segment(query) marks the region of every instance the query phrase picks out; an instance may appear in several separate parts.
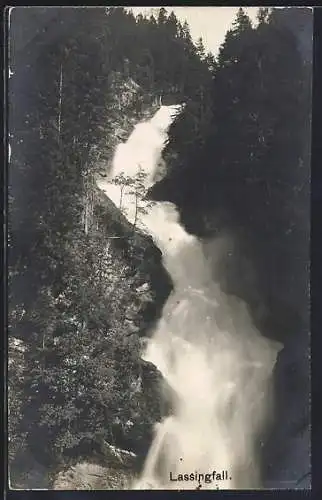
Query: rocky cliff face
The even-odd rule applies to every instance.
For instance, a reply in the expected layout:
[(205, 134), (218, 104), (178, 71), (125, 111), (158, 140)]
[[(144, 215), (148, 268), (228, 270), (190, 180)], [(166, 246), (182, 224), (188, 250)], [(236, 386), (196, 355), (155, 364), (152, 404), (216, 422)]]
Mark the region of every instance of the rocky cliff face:
[(106, 240), (110, 241), (110, 248), (115, 258), (124, 258), (130, 263), (133, 270), (137, 276), (137, 283), (136, 294), (141, 297), (142, 308), (137, 312), (143, 314), (144, 324), (141, 323), (140, 336), (145, 336), (155, 320), (159, 317), (164, 301), (171, 291), (172, 287), (171, 280), (168, 274), (162, 266), (160, 250), (156, 247), (151, 237), (143, 234), (137, 230), (133, 231), (133, 227), (127, 220), (111, 200), (98, 189), (95, 198), (94, 211), (97, 225), (106, 236)]

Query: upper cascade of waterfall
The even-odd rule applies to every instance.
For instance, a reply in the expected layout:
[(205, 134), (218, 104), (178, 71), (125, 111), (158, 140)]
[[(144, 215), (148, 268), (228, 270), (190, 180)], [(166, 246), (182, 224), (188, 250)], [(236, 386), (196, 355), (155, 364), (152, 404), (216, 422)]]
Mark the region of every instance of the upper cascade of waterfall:
[(137, 175), (140, 169), (147, 175), (144, 181), (147, 188), (151, 185), (157, 167), (157, 163), (164, 147), (168, 130), (175, 118), (182, 110), (184, 105), (174, 105), (170, 106), (161, 106), (152, 118), (148, 121), (137, 124), (126, 143), (121, 143), (117, 148), (115, 153), (111, 175), (112, 179), (123, 173), (131, 177)]
[(151, 119), (150, 124), (162, 132), (167, 132), (169, 127), (172, 123), (177, 115), (182, 111), (185, 105), (183, 104), (178, 104), (180, 105), (161, 106), (159, 109)]
[[(120, 209), (130, 222), (141, 230), (150, 234), (156, 239), (159, 247), (163, 252), (166, 241), (167, 251), (175, 250), (187, 241), (194, 240), (193, 236), (187, 234), (183, 228), (178, 222), (179, 217), (175, 206), (171, 203), (164, 203), (152, 202), (145, 199), (146, 192), (153, 184), (162, 152), (166, 142), (169, 128), (175, 118), (184, 108), (184, 103), (179, 105), (161, 106), (152, 118), (148, 121), (137, 124), (126, 142), (119, 144), (116, 149), (110, 174), (106, 180), (100, 180), (96, 183)], [(142, 172), (140, 179), (136, 176)], [(122, 180), (121, 176), (127, 178)]]

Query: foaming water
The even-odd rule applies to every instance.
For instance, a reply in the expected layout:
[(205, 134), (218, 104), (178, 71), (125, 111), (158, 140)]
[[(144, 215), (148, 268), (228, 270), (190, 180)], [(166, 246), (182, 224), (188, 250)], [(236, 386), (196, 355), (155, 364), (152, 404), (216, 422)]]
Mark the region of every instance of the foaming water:
[(270, 379), (280, 345), (265, 338), (255, 329), (244, 303), (225, 295), (211, 278), (210, 266), (204, 255), (201, 244), (196, 237), (187, 233), (180, 223), (176, 207), (166, 202), (149, 203), (141, 199), (144, 208), (137, 217), (136, 196), (132, 189), (113, 185), (113, 179), (122, 173), (133, 178), (141, 169), (145, 172), (145, 188), (150, 188), (167, 136), (168, 128), (182, 106), (162, 106), (150, 121), (137, 125), (126, 143), (119, 145), (115, 154), (112, 171), (108, 180), (97, 184), (118, 206), (121, 196), (123, 213), (142, 230), (150, 234), (162, 252), (164, 266), (171, 276), (174, 288), (165, 305), (158, 325), (148, 343), (143, 358), (156, 366), (163, 375), (172, 413), (155, 426), (155, 436), (148, 454), (140, 479), (133, 485), (134, 489), (225, 489), (260, 488), (260, 468), (258, 462), (258, 450), (260, 433), (265, 425), (271, 403), (270, 390)]

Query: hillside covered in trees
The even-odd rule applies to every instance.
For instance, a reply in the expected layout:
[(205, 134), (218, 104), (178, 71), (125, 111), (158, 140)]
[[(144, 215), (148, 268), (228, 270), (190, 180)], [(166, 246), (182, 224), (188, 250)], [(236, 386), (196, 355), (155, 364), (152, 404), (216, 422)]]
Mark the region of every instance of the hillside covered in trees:
[[(9, 170), (8, 282), (9, 286), (9, 456), (12, 486), (37, 487), (33, 479), (24, 479), (30, 468), (40, 464), (52, 472), (83, 458), (106, 462), (111, 445), (136, 454), (139, 468), (150, 444), (152, 428), (163, 412), (157, 370), (140, 359), (142, 339), (157, 320), (164, 301), (171, 290), (171, 282), (161, 265), (161, 255), (148, 237), (128, 227), (114, 205), (103, 199), (94, 180), (108, 171), (116, 145), (127, 138), (135, 124), (152, 114), (161, 100), (163, 104), (186, 103), (185, 110), (172, 126), (165, 154), (166, 166), (164, 178), (151, 190), (150, 197), (176, 202), (187, 229), (203, 238), (211, 260), (213, 237), (223, 231), (233, 234), (238, 248), (230, 262), (223, 262), (224, 276), (215, 276), (230, 293), (237, 294), (250, 304), (261, 331), (286, 343), (308, 329), (307, 307), (308, 227), (311, 43), (311, 11), (307, 9), (260, 9), (256, 28), (241, 8), (216, 58), (206, 51), (201, 38), (194, 44), (188, 26), (162, 7), (157, 17), (134, 16), (128, 8), (37, 8), (15, 8), (11, 15), (9, 50), (11, 76), (9, 80), (9, 139), (12, 153)], [(306, 383), (307, 373), (299, 360), (296, 386), (300, 386), (302, 405), (299, 411), (302, 427), (307, 426)], [(242, 254), (253, 270), (239, 267)], [(284, 371), (278, 381), (283, 383)]]
[[(259, 22), (256, 29), (241, 9), (220, 50), (207, 104), (203, 115), (201, 105), (189, 100), (184, 112), (172, 128), (168, 147), (165, 156), (169, 156), (167, 177), (154, 188), (155, 197), (164, 195), (179, 206), (185, 223), (190, 231), (204, 237), (214, 235), (221, 230), (238, 234), (240, 245), (245, 244), (259, 275), (256, 288), (260, 287), (261, 301), (274, 303), (282, 295), (295, 309), (307, 319), (307, 312), (303, 306), (307, 301), (309, 217), (311, 70), (312, 54), (306, 43), (311, 40), (310, 9), (277, 9), (270, 12), (262, 8), (258, 14)], [(276, 331), (276, 337), (284, 341), (286, 333), (283, 326), (281, 331)], [(200, 115), (193, 111), (198, 104)], [(300, 320), (291, 312), (296, 324)]]
[[(298, 450), (290, 452), (294, 435), (302, 444), (302, 453), (309, 469), (309, 352), (310, 182), (311, 73), (312, 69), (312, 11), (308, 9), (262, 9), (258, 13), (258, 22), (255, 28), (241, 8), (232, 27), (227, 33), (218, 55), (208, 98), (207, 114), (202, 113), (202, 103), (188, 100), (185, 110), (171, 129), (169, 142), (165, 155), (168, 171), (166, 177), (153, 188), (151, 196), (157, 199), (167, 199), (179, 206), (183, 222), (189, 231), (203, 238), (205, 253), (213, 264), (214, 279), (220, 283), (222, 289), (245, 300), (250, 307), (255, 323), (263, 334), (285, 344), (275, 371), (276, 424), (263, 459), (269, 477), (274, 477), (282, 462), (286, 470), (283, 477), (299, 479), (287, 460), (288, 452), (297, 455)], [(218, 261), (216, 238), (230, 237), (230, 243)], [(287, 439), (286, 450), (276, 450), (276, 436)], [(198, 105), (199, 115), (194, 111)]]

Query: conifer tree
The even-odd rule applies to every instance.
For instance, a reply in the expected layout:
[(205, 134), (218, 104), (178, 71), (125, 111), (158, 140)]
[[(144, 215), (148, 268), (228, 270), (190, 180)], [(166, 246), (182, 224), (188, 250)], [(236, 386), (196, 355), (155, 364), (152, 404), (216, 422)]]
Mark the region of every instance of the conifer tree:
[(237, 34), (250, 29), (252, 28), (252, 24), (250, 19), (248, 15), (247, 15), (242, 7), (240, 7), (237, 12), (235, 21), (233, 22), (232, 31), (233, 33), (237, 35)]
[(202, 37), (199, 37), (196, 44), (197, 54), (198, 56), (202, 61), (205, 57), (205, 49)]
[(158, 23), (160, 26), (165, 24), (167, 20), (167, 12), (165, 8), (163, 7), (161, 7), (159, 11), (158, 18)]
[(265, 7), (260, 7), (257, 14), (257, 19), (259, 24), (267, 23), (268, 22), (269, 14), (269, 8)]

